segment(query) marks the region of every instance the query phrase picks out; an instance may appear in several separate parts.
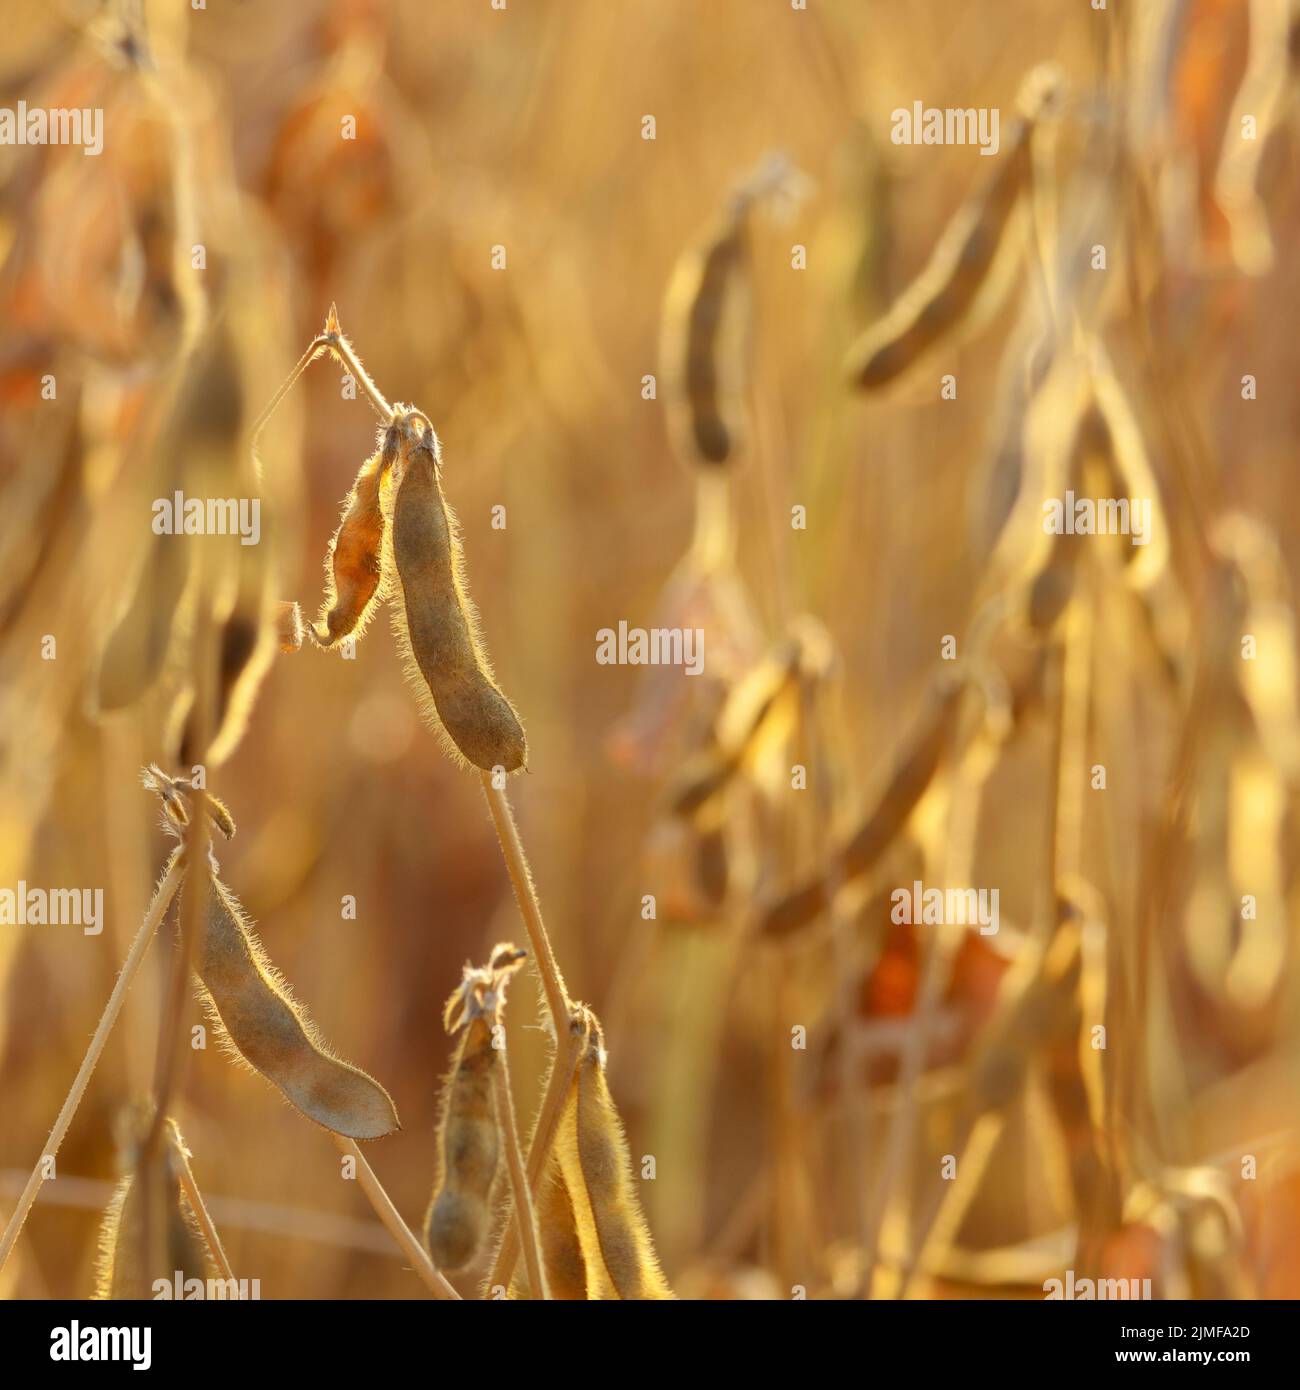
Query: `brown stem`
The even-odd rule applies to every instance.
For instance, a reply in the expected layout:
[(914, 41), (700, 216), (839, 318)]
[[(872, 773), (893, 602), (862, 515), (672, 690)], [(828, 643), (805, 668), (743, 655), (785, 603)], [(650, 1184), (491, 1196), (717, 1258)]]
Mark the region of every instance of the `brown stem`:
[(515, 1119), (506, 1052), (503, 1042), (497, 1064), (491, 1071), (496, 1112), (504, 1143), (512, 1190), (514, 1215), (513, 1230), (522, 1233), (523, 1255), (531, 1294), (534, 1299), (549, 1300), (550, 1294), (540, 1256), (538, 1231), (535, 1210), (521, 1152)]
[(234, 1282), (234, 1273), (191, 1168), (188, 1151), (176, 1127), (173, 1123), (167, 1130), (171, 1147), (177, 1163), (177, 1175), (182, 1189), (198, 1224), (200, 1232), (223, 1280)]
[(387, 422), (392, 420), (394, 413), (393, 408), (380, 391), (365, 369), (351, 343), (339, 328), (336, 307), (332, 305), (323, 338), (332, 354), (344, 363), (360, 383), (377, 411)]
[[(178, 1083), (188, 1057), (183, 1031), (195, 944), (203, 928), (203, 914), (208, 900), (208, 850), (210, 835), (206, 790), (191, 785), (187, 799), (189, 819), (184, 831), (187, 889), (181, 893), (178, 929), (164, 1001), (160, 1010), (152, 1094), (153, 1114), (140, 1151), (139, 1166), (145, 1177), (161, 1162), (164, 1135)], [(202, 555), (197, 611), (192, 639), (194, 691), (193, 725), (198, 756), (206, 759), (213, 714), (216, 675), (215, 627), (211, 606), (211, 555)], [(141, 1184), (143, 1201), (140, 1238), (147, 1269), (165, 1267), (167, 1184), (146, 1181)]]
[(354, 1160), (358, 1179), (365, 1194), (382, 1222), (413, 1266), (414, 1270), (437, 1299), (459, 1302), (460, 1296), (437, 1268), (404, 1221), (385, 1189), (361, 1152), (355, 1140), (334, 1133), (333, 1138), (340, 1152)]
[[(576, 1013), (571, 1019), (566, 1042), (557, 1048), (541, 1109), (530, 1145), (527, 1164), (527, 1175), (530, 1194), (535, 1197), (548, 1159), (579, 1061), (586, 1034), (585, 1023)], [(513, 1214), (503, 1230), (501, 1242), (486, 1285), (486, 1296), (492, 1297), (495, 1289), (508, 1289), (519, 1253), (519, 1234)]]
[(529, 936), (533, 956), (541, 976), (556, 1038), (560, 1038), (564, 1030), (562, 1024), (573, 1017), (573, 1009), (545, 927), (538, 898), (507, 794), (504, 789), (494, 785), (492, 774), (480, 770), (481, 781), (517, 902)]

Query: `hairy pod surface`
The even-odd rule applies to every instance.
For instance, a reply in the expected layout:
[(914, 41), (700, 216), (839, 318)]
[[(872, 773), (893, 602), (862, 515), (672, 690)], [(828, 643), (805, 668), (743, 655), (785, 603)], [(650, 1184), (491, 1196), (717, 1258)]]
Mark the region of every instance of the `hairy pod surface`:
[(475, 1258), (485, 1242), (491, 1221), (491, 1196), (499, 1168), (501, 1147), (492, 1094), (492, 1070), (498, 1063), (498, 1052), (492, 1045), (492, 1029), (486, 1017), (472, 1018), (462, 1035), (443, 1092), (443, 1111), (439, 1135), (440, 1169), (439, 1185), (426, 1218), (426, 1237), (431, 1255), (439, 1266), (454, 1271), (465, 1267)]
[[(550, 1298), (561, 1301), (586, 1301), (588, 1274), (581, 1241), (578, 1233), (573, 1202), (559, 1162), (552, 1153), (539, 1186), (535, 1204), (542, 1262)], [(529, 1287), (526, 1272), (519, 1268), (509, 1290), (511, 1299), (530, 1299), (538, 1297)]]
[[(326, 560), (328, 593), (325, 607), (312, 631), (318, 644), (330, 648), (349, 635), (361, 635), (373, 614), (379, 600), (384, 530), (384, 519), (380, 495), (382, 482), (396, 451), (386, 438), (385, 444), (363, 463), (345, 502), (340, 523), (332, 538)], [(389, 438), (395, 438), (395, 431), (389, 430)]]
[(213, 1013), (238, 1055), (280, 1089), (291, 1104), (311, 1120), (336, 1133), (355, 1139), (374, 1139), (396, 1131), (400, 1125), (390, 1096), (376, 1080), (330, 1053), (270, 962), (236, 899), (214, 874), (211, 879), (204, 930), (195, 965)]
[(306, 627), (300, 606), (296, 601), (277, 601), (273, 609), (274, 628), (278, 647), (282, 653), (291, 654), (300, 650), (305, 637)]
[(96, 1267), (95, 1300), (142, 1300), (154, 1297), (154, 1282), (164, 1279), (170, 1287), (178, 1270), (184, 1279), (207, 1279), (213, 1272), (195, 1217), (183, 1195), (169, 1155), (165, 1167), (167, 1225), (165, 1242), (166, 1268), (149, 1271), (145, 1266), (143, 1246), (144, 1191), (138, 1172), (121, 1180), (101, 1222)]
[(457, 755), (485, 771), (500, 766), (510, 773), (525, 765), (527, 749), (523, 729), (511, 704), (493, 682), (478, 634), (476, 615), (464, 586), (461, 550), (455, 519), (443, 498), (435, 440), (430, 432), (422, 439), (405, 443), (392, 506), (391, 544), (396, 583), (394, 629), (415, 681), (427, 691), (433, 708), (424, 712), (445, 732)]
[(556, 1141), (558, 1158), (572, 1203), (576, 1229), (587, 1272), (587, 1299), (663, 1300), (675, 1298), (661, 1270), (636, 1189), (626, 1137), (605, 1077), (605, 1055), (600, 1027), (592, 1015), (587, 1044), (568, 1097)]

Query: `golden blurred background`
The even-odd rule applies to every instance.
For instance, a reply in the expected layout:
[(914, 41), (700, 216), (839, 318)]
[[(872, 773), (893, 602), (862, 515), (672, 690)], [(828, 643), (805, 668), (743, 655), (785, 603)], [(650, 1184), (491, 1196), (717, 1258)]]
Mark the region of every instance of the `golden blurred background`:
[[(1291, 1297), (1300, 1292), (1295, 705), (1297, 160), (1296, 31), (1288, 0), (1163, 4), (834, 0), (318, 0), (190, 6), (13, 0), (0, 44), (0, 106), (102, 108), (104, 151), (0, 144), (0, 885), (102, 886), (105, 928), (0, 925), (0, 1211), (8, 1217), (68, 1088), (169, 849), (139, 769), (176, 763), (174, 705), (187, 680), (183, 613), (155, 679), (126, 710), (99, 713), (93, 693), (108, 634), (154, 574), (151, 502), (209, 466), (248, 484), (247, 432), (331, 307), (387, 399), (415, 403), (436, 426), (487, 650), (529, 734), (529, 768), (509, 788), (568, 987), (603, 1018), (615, 1093), (660, 1259), (681, 1297), (1037, 1297), (1063, 1271), (1152, 1279), (1157, 1296)], [(430, 1199), (439, 1087), (451, 1054), (440, 1012), (465, 963), (524, 933), (478, 784), (424, 728), (383, 613), (350, 659), (311, 647), (273, 657), (235, 749), (207, 780), (239, 822), (220, 868), (327, 1039), (390, 1090), (403, 1128), (365, 1152), (412, 1227)], [(320, 1132), (214, 1046), (189, 1054), (173, 1105), (233, 1265), (269, 1298), (409, 1298), (423, 1293)], [(989, 304), (888, 391), (853, 390), (844, 358), (931, 261), (942, 235), (1008, 158), (1025, 74), (1055, 62), (1064, 95), (1035, 157), (1026, 246), (997, 270)], [(100, 1217), (118, 1174), (114, 1119), (150, 1090), (172, 935), (164, 930), (145, 963), (0, 1286), (12, 1298), (90, 1296)], [(260, 438), (263, 540), (278, 592), (314, 616), (339, 503), (373, 444), (375, 415), (328, 357), (310, 365)], [(739, 375), (742, 433), (723, 466), (695, 460), (681, 441), (672, 300), (748, 178), (779, 153), (788, 196), (757, 199), (746, 224), (747, 329), (718, 345)], [(1147, 574), (1117, 548), (1077, 547), (1068, 590), (1046, 620), (1016, 618), (1043, 598), (1042, 555), (1029, 544), (1042, 462), (1072, 448), (1085, 378), (1109, 426), (1113, 477), (1149, 470), (1158, 536)], [(1000, 887), (999, 934), (913, 932), (890, 920), (890, 890), (917, 880)], [(705, 675), (597, 663), (596, 633), (619, 624), (704, 626)], [(915, 103), (1002, 111), (1002, 151), (893, 144), (890, 113)], [(549, 1055), (531, 985), (518, 984), (509, 1013), (513, 1085), (526, 1131)], [(206, 461), (217, 371), (239, 417), (241, 452)], [(777, 908), (807, 882), (824, 885), (817, 909), (786, 931)], [(701, 766), (720, 780), (693, 810), (681, 793)], [(870, 856), (836, 851), (871, 826), (884, 838)], [(1076, 936), (1061, 979), (1048, 979), (1066, 930)], [(954, 636), (961, 697), (943, 683)], [(773, 709), (744, 722), (755, 689)], [(452, 1280), (473, 1297), (481, 1267)]]

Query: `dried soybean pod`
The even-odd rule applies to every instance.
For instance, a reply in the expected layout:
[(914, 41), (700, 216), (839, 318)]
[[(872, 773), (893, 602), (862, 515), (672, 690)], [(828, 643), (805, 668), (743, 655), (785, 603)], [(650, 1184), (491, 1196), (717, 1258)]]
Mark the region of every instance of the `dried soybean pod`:
[(270, 621), (268, 584), (271, 570), (262, 546), (240, 547), (235, 595), (230, 610), (218, 624), (215, 705), (207, 749), (199, 747), (197, 735), (197, 708), (188, 691), (181, 700), (174, 718), (185, 712), (176, 749), (179, 763), (189, 765), (201, 762), (216, 766), (230, 756), (246, 731), (252, 707), (274, 654), (274, 629)]
[(553, 1160), (549, 1166), (539, 1196), (537, 1214), (547, 1281), (552, 1299), (571, 1301), (585, 1300), (587, 1296), (587, 1270), (577, 1229), (573, 1202), (559, 1164)]
[(802, 645), (795, 639), (784, 639), (730, 690), (713, 725), (711, 744), (689, 759), (667, 796), (670, 814), (701, 824), (706, 812), (712, 810), (746, 764), (753, 760), (770, 734), (782, 737), (791, 720), (803, 654)]
[(170, 644), (172, 631), (189, 578), (190, 548), (182, 536), (158, 534), (150, 536), (149, 547), (129, 601), (110, 633), (101, 656), (92, 694), (93, 709), (98, 713), (110, 713), (130, 707), (150, 689), (160, 673)]
[(178, 1271), (184, 1279), (205, 1279), (214, 1273), (196, 1219), (181, 1189), (171, 1156), (158, 1174), (167, 1185), (166, 1268), (148, 1271), (143, 1256), (143, 1190), (139, 1169), (120, 1182), (101, 1222), (97, 1257), (95, 1300), (140, 1300), (153, 1298), (155, 1281), (165, 1280), (170, 1288)]
[[(896, 840), (947, 756), (965, 687), (959, 680), (940, 679), (929, 694), (925, 711), (914, 729), (891, 778), (879, 794), (861, 825), (838, 853), (837, 883), (850, 882), (868, 872)], [(813, 923), (829, 905), (832, 884), (819, 875), (765, 908), (758, 928), (763, 936), (780, 937), (789, 935)]]
[[(542, 1258), (550, 1299), (565, 1301), (585, 1301), (587, 1297), (587, 1269), (577, 1228), (574, 1207), (561, 1167), (552, 1154), (540, 1184), (535, 1203)], [(520, 1268), (511, 1284), (510, 1297), (517, 1300), (535, 1298), (535, 1294), (529, 1289), (525, 1272)]]
[(749, 256), (748, 197), (738, 192), (719, 229), (699, 248), (693, 248), (682, 257), (670, 283), (665, 310), (664, 351), (674, 389), (680, 390), (688, 427), (685, 433), (686, 453), (703, 465), (723, 465), (730, 459), (741, 430), (742, 412), (737, 408), (743, 367), (743, 345), (739, 340), (745, 305)]
[(557, 1152), (572, 1201), (576, 1226), (588, 1274), (587, 1297), (593, 1299), (661, 1300), (675, 1298), (661, 1271), (636, 1190), (626, 1137), (606, 1080), (603, 1035), (596, 1017), (588, 1011), (589, 1023), (585, 1053), (580, 1061), (557, 1137)]
[(215, 874), (211, 875), (207, 913), (196, 968), (212, 1013), (236, 1054), (275, 1085), (302, 1114), (331, 1131), (355, 1139), (376, 1139), (399, 1129), (397, 1114), (385, 1089), (369, 1075), (329, 1053), (289, 991), (286, 983), (269, 961), (238, 902)]
[[(166, 479), (164, 497), (179, 488), (198, 496), (228, 496), (236, 479), (231, 462), (236, 458), (243, 408), (243, 394), (237, 346), (227, 325), (217, 326), (185, 365), (153, 453), (167, 464), (157, 469), (159, 480)], [(163, 667), (190, 576), (191, 538), (181, 534), (154, 534), (131, 598), (106, 642), (95, 681), (93, 704), (97, 712), (106, 713), (131, 707), (152, 687)]]
[(462, 557), (456, 521), (444, 499), (440, 484), (436, 436), (428, 429), (420, 438), (404, 438), (392, 507), (391, 546), (396, 588), (393, 618), (395, 635), (408, 660), (408, 671), (421, 677), (433, 705), (424, 711), (438, 729), (444, 730), (456, 754), (485, 771), (500, 766), (510, 773), (524, 765), (527, 750), (523, 730), (512, 706), (493, 681), (478, 634), (476, 615), (464, 585)]
[(926, 352), (963, 322), (988, 280), (1007, 229), (1029, 177), (1031, 165), (1028, 141), (1018, 137), (982, 192), (959, 210), (918, 279), (909, 287), (882, 320), (868, 328), (850, 351), (846, 369), (850, 381), (863, 390), (877, 390), (892, 382), (922, 359)]
[(1010, 286), (1010, 275), (993, 274), (1013, 219), (1033, 176), (1032, 136), (1036, 121), (1058, 90), (1053, 74), (1036, 68), (1027, 79), (1021, 99), (1023, 118), (1016, 121), (1010, 134), (1010, 149), (981, 190), (957, 212), (922, 272), (881, 320), (867, 329), (850, 351), (845, 371), (851, 383), (868, 392), (888, 385), (920, 361), (935, 344), (969, 320), (978, 305), (982, 307)]
[(381, 574), (384, 527), (380, 485), (397, 455), (398, 429), (392, 425), (386, 430), (383, 445), (363, 463), (345, 502), (340, 523), (331, 540), (326, 562), (328, 596), (326, 605), (311, 633), (321, 647), (332, 647), (349, 635), (361, 636), (377, 605)]
[[(190, 819), (190, 805), (186, 793), (193, 789), (189, 779), (169, 776), (155, 764), (151, 764), (142, 772), (142, 783), (146, 789), (153, 791), (161, 798), (164, 815), (164, 827), (171, 833), (184, 830)], [(205, 797), (205, 804), (210, 820), (225, 839), (232, 839), (236, 832), (236, 826), (231, 813), (223, 801), (208, 790)]]
[(119, 1183), (101, 1221), (96, 1262), (96, 1285), (93, 1297), (98, 1300), (144, 1296), (144, 1284), (139, 1267), (139, 1240), (133, 1238), (139, 1226), (137, 1202), (132, 1202), (129, 1211), (126, 1204), (134, 1182), (128, 1176)]
[[(1076, 584), (1076, 573), (1080, 552), (1079, 537), (1063, 530), (1049, 539), (1033, 554), (1028, 573), (1023, 577), (1024, 601), (1023, 618), (1030, 631), (1040, 639), (1048, 634), (1065, 611), (1074, 595)], [(1094, 402), (1089, 401), (1079, 415), (1066, 472), (1066, 486), (1085, 495), (1086, 471), (1090, 457), (1105, 447), (1106, 428)]]
[(291, 654), (300, 650), (306, 634), (306, 627), (300, 606), (296, 601), (277, 601), (273, 611), (274, 629), (279, 650), (284, 653)]
[(471, 1262), (482, 1247), (492, 1221), (491, 1196), (499, 1168), (500, 1140), (493, 1105), (491, 1072), (499, 1056), (492, 1044), (492, 1026), (488, 1016), (473, 1017), (462, 1033), (442, 1096), (443, 1111), (439, 1128), (440, 1180), (426, 1220), (426, 1239), (434, 1262), (444, 1269), (459, 1270)]

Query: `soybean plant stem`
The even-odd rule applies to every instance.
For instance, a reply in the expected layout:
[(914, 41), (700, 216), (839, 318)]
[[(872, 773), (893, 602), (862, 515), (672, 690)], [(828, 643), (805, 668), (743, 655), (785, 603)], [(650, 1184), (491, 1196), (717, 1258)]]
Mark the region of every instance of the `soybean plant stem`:
[(330, 346), (329, 339), (324, 335), (320, 335), (313, 339), (285, 380), (259, 415), (253, 425), (250, 436), (250, 448), (255, 455), (261, 435), (276, 410), (311, 362)]
[(177, 1162), (179, 1182), (200, 1229), (202, 1236), (223, 1280), (234, 1282), (234, 1273), (194, 1175), (189, 1160), (189, 1152), (174, 1125), (168, 1130), (171, 1146)]
[(139, 969), (149, 944), (183, 877), (182, 849), (172, 854), (164, 876), (155, 890), (144, 919), (134, 939), (71, 1088), (55, 1121), (42, 1155), (37, 1162), (0, 1241), (0, 1271), (4, 1268), (45, 1177), (45, 1165), (54, 1159), (65, 1137), (122, 1006), (126, 994)]
[(512, 1189), (515, 1231), (521, 1234), (524, 1260), (532, 1299), (548, 1300), (550, 1295), (540, 1257), (538, 1231), (532, 1195), (526, 1175), (517, 1132), (506, 1051), (503, 1045), (492, 1073), (492, 1081), (497, 1118), (502, 1135)]
[(336, 307), (332, 303), (324, 331), (314, 337), (294, 367), (255, 421), (250, 436), (250, 447), (255, 456), (261, 435), (277, 409), (310, 364), (325, 352), (329, 352), (345, 364), (362, 387), (375, 408), (385, 421), (391, 421), (394, 413), (392, 407), (379, 390), (361, 362), (349, 340), (344, 336), (338, 322)]
[(572, 1013), (572, 1006), (546, 931), (537, 894), (507, 795), (504, 789), (494, 785), (492, 773), (480, 771), (481, 781), (512, 885), (529, 937), (535, 961), (540, 972), (557, 1042), (563, 1035)]
[(413, 1266), (414, 1270), (436, 1298), (449, 1301), (460, 1301), (460, 1296), (433, 1263), (401, 1216), (385, 1189), (363, 1155), (355, 1140), (334, 1133), (333, 1137), (340, 1152), (354, 1160), (357, 1176), (363, 1190), (379, 1218)]
[[(530, 1145), (527, 1163), (527, 1177), (530, 1194), (535, 1197), (551, 1150), (585, 1040), (586, 1030), (582, 1016), (575, 1013), (562, 1040), (558, 1043), (542, 1105)], [(507, 1221), (486, 1287), (487, 1296), (491, 1297), (496, 1289), (508, 1289), (519, 1253), (519, 1235), (517, 1223), (512, 1216)]]
[(394, 409), (380, 391), (364, 367), (347, 337), (343, 334), (338, 322), (336, 307), (332, 304), (328, 316), (323, 339), (330, 351), (346, 365), (365, 391), (377, 411), (386, 422), (392, 421)]

